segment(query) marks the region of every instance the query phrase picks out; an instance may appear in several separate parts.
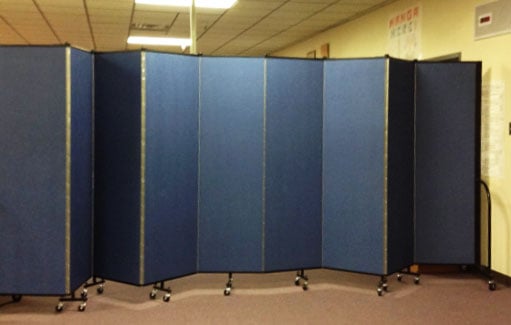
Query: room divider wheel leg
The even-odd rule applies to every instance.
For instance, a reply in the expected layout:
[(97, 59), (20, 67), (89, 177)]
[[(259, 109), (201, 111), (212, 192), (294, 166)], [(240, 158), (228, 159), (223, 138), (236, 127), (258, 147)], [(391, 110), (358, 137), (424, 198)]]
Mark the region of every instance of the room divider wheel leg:
[(489, 290), (492, 291), (496, 290), (496, 284), (494, 280), (492, 279), (491, 278), (488, 282)]
[(233, 287), (233, 277), (232, 272), (229, 272), (228, 276), (228, 280), (226, 284), (226, 288), (224, 290), (224, 296), (229, 296)]
[(88, 293), (86, 289), (93, 286), (97, 286), (96, 290), (98, 294), (102, 294), (104, 292), (104, 288), (105, 280), (97, 277), (93, 277), (91, 283), (87, 282), (85, 283), (81, 294), (82, 294), (82, 298), (84, 296), (86, 297)]
[(12, 295), (11, 297), (13, 302), (17, 302), (21, 301), (22, 297), (22, 295)]
[(83, 291), (78, 298), (74, 290), (71, 294), (67, 296), (63, 296), (59, 298), (59, 302), (55, 308), (57, 312), (61, 312), (63, 310), (65, 301), (79, 301), (81, 302), (79, 306), (78, 305), (78, 310), (81, 312), (85, 311), (86, 307), (86, 303), (88, 299), (86, 293), (84, 295)]
[(153, 288), (149, 295), (150, 299), (155, 299), (157, 294), (159, 290), (166, 292), (163, 297), (162, 299), (164, 302), (168, 302), (170, 301), (171, 293), (172, 291), (170, 287), (165, 287), (164, 285), (164, 281), (160, 281), (159, 283), (155, 283), (153, 286)]
[(382, 275), (378, 284), (377, 291), (378, 296), (382, 296), (383, 294), (383, 292), (387, 292), (388, 290), (387, 277), (383, 275)]
[(304, 270), (302, 269), (298, 271), (297, 271), (294, 283), (297, 287), (298, 286), (302, 285), (302, 289), (305, 291), (308, 290), (308, 278), (305, 274)]

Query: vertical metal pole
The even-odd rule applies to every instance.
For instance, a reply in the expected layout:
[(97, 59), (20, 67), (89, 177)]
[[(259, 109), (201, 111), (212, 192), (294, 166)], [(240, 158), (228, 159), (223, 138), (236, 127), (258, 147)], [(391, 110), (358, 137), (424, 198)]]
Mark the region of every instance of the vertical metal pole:
[(196, 49), (197, 37), (196, 29), (197, 25), (196, 18), (196, 13), (195, 0), (191, 0), (190, 17), (190, 40), (191, 38), (190, 54), (197, 54), (197, 47)]

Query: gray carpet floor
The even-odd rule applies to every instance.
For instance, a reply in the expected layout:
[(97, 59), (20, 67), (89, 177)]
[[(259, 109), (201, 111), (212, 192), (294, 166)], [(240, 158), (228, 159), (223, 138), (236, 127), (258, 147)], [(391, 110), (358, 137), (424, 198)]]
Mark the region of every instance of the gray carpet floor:
[(413, 276), (404, 276), (400, 282), (395, 276), (389, 276), (388, 291), (381, 297), (375, 292), (380, 277), (361, 274), (321, 269), (306, 271), (309, 278), (309, 291), (294, 285), (295, 272), (287, 272), (263, 274), (234, 274), (233, 292), (226, 298), (223, 293), (227, 274), (198, 274), (166, 282), (173, 290), (170, 302), (162, 301), (163, 292), (159, 292), (155, 300), (148, 299), (151, 287), (138, 287), (110, 281), (106, 282), (103, 294), (98, 294), (93, 287), (89, 288), (87, 306), (84, 312), (78, 311), (78, 302), (66, 302), (62, 312), (56, 313), (55, 308), (59, 297), (43, 297), (23, 296), (20, 302), (12, 303), (10, 297), (0, 297), (0, 324), (511, 324), (511, 288), (498, 282), (496, 291), (490, 291), (484, 278), (471, 273), (421, 275), (420, 284), (415, 285)]

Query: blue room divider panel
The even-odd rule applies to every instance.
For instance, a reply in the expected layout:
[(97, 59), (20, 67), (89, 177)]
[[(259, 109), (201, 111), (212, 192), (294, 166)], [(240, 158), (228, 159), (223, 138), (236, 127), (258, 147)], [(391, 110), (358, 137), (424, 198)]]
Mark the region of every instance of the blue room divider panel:
[(416, 224), (415, 241), (415, 258), (417, 263), (452, 264), (474, 264), (476, 260), (476, 225), (479, 213), (480, 141), (480, 99), (481, 67), (480, 63), (434, 63), (418, 62), (416, 73), (417, 96), (416, 101), (416, 155), (415, 220)]
[(140, 285), (143, 279), (141, 273), (141, 202), (140, 197), (141, 185), (141, 52), (95, 54), (95, 143), (94, 230), (94, 276)]
[(146, 124), (145, 235), (145, 277), (144, 282), (154, 282), (196, 272), (197, 266), (197, 225), (198, 117), (198, 61), (196, 57), (147, 52), (146, 57)]
[(263, 226), (262, 222), (263, 198), (263, 119), (264, 97), (264, 60), (249, 58), (222, 58), (202, 57), (200, 61), (200, 123), (199, 175), (198, 270), (205, 272), (259, 272), (263, 270)]
[(389, 73), (388, 102), (388, 127), (387, 144), (388, 148), (387, 165), (387, 234), (386, 274), (394, 273), (414, 263), (414, 240), (413, 236), (414, 228), (413, 217), (414, 157), (414, 73), (415, 67), (414, 62), (410, 62), (390, 59), (388, 69)]
[(325, 61), (324, 65), (325, 69), (325, 88), (323, 149), (323, 267), (378, 274), (384, 273), (383, 267), (384, 219), (384, 171), (385, 93), (386, 59), (363, 59), (359, 60)]
[(93, 107), (92, 103), (93, 95), (92, 91), (93, 83), (92, 77), (93, 65), (93, 56), (89, 53), (74, 49), (70, 49), (71, 77), (71, 164), (71, 232), (71, 288), (76, 288), (89, 279), (92, 274), (92, 196), (92, 149)]
[(265, 153), (264, 239), (265, 271), (313, 268), (321, 266), (321, 201), (322, 189), (321, 185), (323, 86), (323, 62), (312, 60), (266, 59), (266, 78)]
[(104, 278), (139, 285), (154, 283), (196, 272), (197, 186), (197, 156), (198, 138), (197, 129), (198, 107), (198, 66), (196, 58), (159, 53), (134, 52), (102, 54), (96, 55), (96, 148), (95, 227), (96, 231), (95, 260), (95, 275)]
[[(0, 237), (2, 241), (0, 248), (0, 294), (68, 295), (90, 277), (91, 236), (90, 221), (90, 189), (91, 175), (89, 169), (91, 156), (90, 119), (90, 65), (89, 54), (79, 53), (67, 47), (0, 47), (0, 99), (2, 103), (0, 123), (0, 198)], [(78, 126), (77, 121), (83, 118), (82, 125)], [(82, 78), (79, 82), (77, 76)]]

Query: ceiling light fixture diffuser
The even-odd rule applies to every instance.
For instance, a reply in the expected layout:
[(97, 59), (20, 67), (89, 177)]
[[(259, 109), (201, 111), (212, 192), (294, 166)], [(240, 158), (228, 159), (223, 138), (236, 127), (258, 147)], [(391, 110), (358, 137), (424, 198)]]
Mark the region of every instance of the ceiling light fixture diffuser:
[[(238, 0), (195, 0), (195, 6), (198, 8), (223, 9), (227, 9), (232, 7)], [(191, 0), (134, 0), (138, 4), (150, 5), (165, 6), (188, 7), (192, 6), (191, 5)]]
[(187, 38), (181, 38), (159, 37), (153, 37), (133, 36), (129, 36), (127, 42), (129, 44), (147, 45), (166, 46), (178, 46), (182, 48), (190, 47), (191, 43), (191, 39)]

